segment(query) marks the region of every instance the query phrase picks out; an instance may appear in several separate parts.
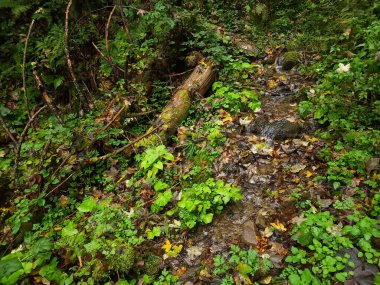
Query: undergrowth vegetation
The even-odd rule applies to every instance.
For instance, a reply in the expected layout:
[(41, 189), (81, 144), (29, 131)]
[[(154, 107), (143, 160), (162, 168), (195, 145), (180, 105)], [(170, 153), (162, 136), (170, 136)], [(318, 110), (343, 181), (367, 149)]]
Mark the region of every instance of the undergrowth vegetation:
[[(282, 267), (273, 265), (268, 256), (257, 249), (231, 244), (229, 253), (213, 256), (211, 264), (203, 264), (204, 275), (223, 284), (255, 284), (259, 282), (288, 282), (292, 284), (337, 284), (355, 276), (358, 265), (379, 267), (380, 165), (380, 4), (378, 0), (298, 1), (291, 0), (207, 1), (60, 1), (0, 1), (0, 120), (0, 192), (0, 284), (180, 284), (184, 270), (170, 270), (169, 262), (184, 254), (184, 237), (202, 227), (209, 226), (226, 207), (243, 199), (243, 191), (231, 182), (216, 177), (215, 168), (229, 138), (225, 126), (234, 126), (234, 120), (241, 115), (259, 113), (264, 90), (253, 83), (264, 72), (276, 72), (256, 61), (272, 64), (287, 61), (311, 82), (298, 92), (300, 117), (318, 122), (319, 129), (316, 135), (326, 143), (319, 153), (319, 158), (327, 167), (326, 172), (313, 180), (325, 182), (334, 199), (326, 208), (296, 192), (292, 193), (302, 217), (288, 234), (289, 252)], [(162, 128), (158, 115), (195, 66), (208, 67), (208, 60), (219, 71), (206, 97), (195, 94), (186, 119), (181, 122), (176, 133), (168, 138), (169, 144), (153, 132)], [(134, 146), (150, 132), (157, 136), (157, 145)], [(375, 272), (374, 283), (380, 285), (380, 274)], [(283, 54), (294, 55), (289, 61)]]

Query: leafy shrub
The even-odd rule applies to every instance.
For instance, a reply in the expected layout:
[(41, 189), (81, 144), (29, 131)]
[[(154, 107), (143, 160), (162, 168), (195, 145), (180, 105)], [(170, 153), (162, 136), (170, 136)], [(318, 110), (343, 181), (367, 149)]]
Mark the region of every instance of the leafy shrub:
[(214, 178), (209, 178), (205, 183), (195, 184), (191, 187), (183, 190), (180, 201), (178, 203), (179, 213), (179, 217), (186, 227), (193, 228), (198, 223), (202, 223), (207, 224), (212, 222), (214, 215), (220, 213), (225, 205), (232, 201), (236, 202), (242, 199), (242, 195), (239, 189), (229, 184), (226, 184), (220, 180), (214, 181)]
[(214, 267), (213, 274), (217, 276), (223, 276), (222, 284), (234, 284), (232, 275), (236, 272), (240, 273), (244, 278), (247, 283), (252, 284), (251, 278), (258, 272), (263, 274), (267, 274), (269, 270), (274, 266), (271, 261), (267, 259), (260, 258), (257, 251), (252, 249), (244, 250), (235, 245), (231, 245), (231, 249), (228, 255), (230, 257), (227, 261), (220, 255), (214, 256)]

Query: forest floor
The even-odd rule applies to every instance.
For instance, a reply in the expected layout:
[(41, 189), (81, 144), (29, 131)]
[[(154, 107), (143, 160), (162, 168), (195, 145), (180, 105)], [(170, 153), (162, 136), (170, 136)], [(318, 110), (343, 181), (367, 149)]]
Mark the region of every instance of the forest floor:
[[(265, 89), (262, 99), (261, 109), (252, 113), (242, 113), (237, 116), (231, 116), (227, 113), (221, 113), (225, 117), (223, 131), (228, 138), (221, 156), (213, 165), (215, 177), (234, 184), (241, 189), (243, 196), (242, 201), (227, 206), (219, 216), (215, 218), (212, 224), (201, 226), (182, 241), (187, 245), (177, 259), (169, 260), (173, 269), (179, 271), (184, 268), (181, 281), (208, 281), (212, 280), (211, 269), (214, 255), (220, 254), (226, 257), (231, 244), (250, 245), (273, 262), (275, 270), (283, 267), (283, 259), (287, 254), (291, 245), (290, 234), (293, 225), (298, 224), (305, 220), (299, 206), (305, 199), (318, 202), (327, 207), (333, 202), (326, 183), (314, 181), (314, 177), (325, 173), (326, 165), (316, 157), (319, 150), (326, 144), (313, 136), (315, 130), (314, 121), (303, 121), (299, 115), (296, 91), (311, 84), (295, 71), (284, 72), (275, 64), (262, 69), (252, 80), (252, 88)], [(211, 284), (219, 284), (220, 280), (213, 280)]]

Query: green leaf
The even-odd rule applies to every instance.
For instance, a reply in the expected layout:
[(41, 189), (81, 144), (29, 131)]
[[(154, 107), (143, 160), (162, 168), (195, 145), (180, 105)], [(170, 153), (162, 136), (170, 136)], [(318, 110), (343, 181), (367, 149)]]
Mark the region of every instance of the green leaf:
[(11, 259), (0, 260), (0, 281), (1, 279), (1, 278), (10, 276), (10, 275), (19, 270), (23, 270), (23, 266), (21, 262), (20, 263), (19, 258), (9, 258)]
[(165, 189), (169, 187), (169, 185), (164, 182), (163, 183), (160, 179), (159, 181), (155, 183), (154, 188), (155, 191), (159, 191)]
[(62, 229), (62, 237), (68, 237), (73, 236), (77, 234), (78, 234), (78, 230), (75, 228), (75, 224), (72, 222), (70, 222), (67, 226)]
[(78, 211), (85, 213), (86, 212), (91, 212), (96, 206), (97, 202), (94, 197), (91, 197), (87, 198), (77, 207)]
[(241, 275), (246, 276), (253, 271), (252, 267), (251, 267), (244, 263), (240, 263), (237, 265), (237, 269)]
[(60, 76), (54, 79), (54, 88), (56, 89), (60, 86), (61, 86), (64, 81), (64, 77), (62, 76)]
[(212, 222), (213, 218), (213, 213), (209, 213), (203, 216), (203, 222), (206, 224), (208, 224)]

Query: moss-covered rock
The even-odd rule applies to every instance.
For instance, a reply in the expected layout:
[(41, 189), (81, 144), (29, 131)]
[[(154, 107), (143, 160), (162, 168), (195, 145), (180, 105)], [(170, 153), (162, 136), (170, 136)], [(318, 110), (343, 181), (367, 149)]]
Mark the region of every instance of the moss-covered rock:
[(301, 58), (301, 53), (296, 51), (289, 51), (291, 52), (286, 52), (283, 56), (283, 61), (282, 66), (283, 70), (289, 70), (296, 66), (300, 62)]
[(115, 255), (109, 256), (107, 260), (110, 268), (111, 269), (121, 273), (128, 273), (129, 271), (132, 267), (134, 263), (135, 259), (135, 252), (134, 247), (126, 243), (122, 243), (116, 250), (116, 251)]
[(149, 254), (146, 258), (144, 264), (144, 272), (148, 275), (153, 276), (157, 274), (160, 270), (161, 264), (161, 258), (155, 255)]

